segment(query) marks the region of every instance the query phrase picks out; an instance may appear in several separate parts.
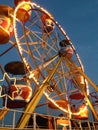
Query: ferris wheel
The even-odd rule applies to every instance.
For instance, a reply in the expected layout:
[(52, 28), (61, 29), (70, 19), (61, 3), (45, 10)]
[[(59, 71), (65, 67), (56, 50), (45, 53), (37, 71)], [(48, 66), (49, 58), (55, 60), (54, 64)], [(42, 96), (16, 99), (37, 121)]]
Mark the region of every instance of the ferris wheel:
[[(20, 14), (18, 14), (19, 9), (24, 5), (24, 3), (20, 4), (17, 7), (14, 13), (14, 31), (19, 53), (25, 66), (27, 70), (27, 74), (25, 76), (29, 81), (33, 83), (33, 95), (34, 95), (38, 94), (39, 98), (44, 94), (49, 101), (48, 104), (49, 107), (56, 108), (63, 110), (64, 112), (68, 112), (68, 106), (69, 102), (68, 100), (70, 93), (71, 95), (71, 90), (73, 91), (77, 91), (79, 95), (83, 96), (82, 100), (84, 97), (81, 93), (78, 82), (83, 86), (87, 87), (87, 85), (85, 79), (72, 64), (75, 63), (82, 72), (83, 70), (83, 66), (77, 52), (76, 51), (74, 47), (66, 33), (60, 25), (56, 22), (51, 14), (37, 4), (29, 2), (24, 2), (29, 6), (28, 10), (23, 17), (20, 17)], [(73, 62), (69, 63), (68, 60), (71, 60), (71, 58)]]
[[(88, 88), (88, 83), (89, 79), (84, 73), (84, 69), (80, 58), (67, 34), (63, 29), (48, 11), (36, 4), (28, 0), (24, 2), (20, 2), (16, 0), (15, 3), (17, 5), (14, 11), (10, 10), (10, 17), (11, 19), (6, 28), (8, 31), (10, 27), (11, 33), (6, 32), (7, 41), (4, 40), (5, 37), (2, 38), (2, 43), (6, 43), (12, 35), (12, 30), (11, 26), (13, 22), (14, 37), (15, 41), (11, 40), (12, 47), (5, 52), (6, 53), (15, 46), (18, 51), (20, 58), (20, 62), (11, 62), (6, 65), (5, 68), (6, 73), (3, 73), (5, 79), (6, 75), (10, 80), (14, 79), (14, 83), (12, 82), (9, 88), (10, 88), (11, 92), (6, 94), (2, 94), (1, 97), (4, 97), (4, 103), (6, 100), (5, 96), (7, 95), (10, 101), (11, 102), (18, 100), (20, 103), (20, 99), (26, 101), (18, 107), (25, 107), (26, 105), (25, 111), (28, 112), (34, 112), (34, 111), (43, 95), (45, 95), (47, 102), (44, 102), (38, 106), (42, 106), (43, 104), (48, 105), (49, 108), (54, 109), (62, 110), (62, 111), (71, 115), (76, 115), (77, 119), (84, 118), (88, 118), (88, 115), (80, 116), (81, 112), (72, 112), (71, 107), (74, 105), (80, 106), (85, 103), (86, 108), (88, 104), (92, 105), (88, 98), (89, 91)], [(24, 126), (23, 119), (28, 121), (31, 115), (23, 115), (20, 120), (20, 122), (17, 127), (21, 127)], [(10, 108), (17, 107), (12, 104), (8, 102), (7, 107)], [(12, 74), (15, 78), (9, 78), (8, 73)], [(94, 87), (97, 90), (96, 86), (91, 82), (90, 82)], [(17, 75), (22, 75), (17, 78), (15, 77)], [(7, 18), (3, 17), (6, 22)], [(1, 29), (0, 32), (1, 33), (3, 29)], [(92, 109), (94, 113), (96, 112)], [(82, 109), (85, 110), (85, 107)], [(4, 28), (3, 23), (2, 26)]]

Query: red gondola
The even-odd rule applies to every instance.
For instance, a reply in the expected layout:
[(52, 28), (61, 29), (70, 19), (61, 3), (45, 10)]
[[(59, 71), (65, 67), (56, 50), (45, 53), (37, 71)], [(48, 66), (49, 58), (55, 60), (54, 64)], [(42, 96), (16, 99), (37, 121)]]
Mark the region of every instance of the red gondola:
[(84, 99), (85, 96), (79, 92), (78, 93), (74, 93), (69, 96), (70, 99), (77, 100)]
[(72, 47), (70, 45), (69, 41), (66, 39), (65, 39), (59, 42), (61, 43), (59, 43), (60, 49), (59, 54), (67, 57), (68, 58), (72, 58), (74, 52), (73, 51)]
[(0, 5), (0, 44), (2, 44), (7, 43), (13, 34), (13, 25), (12, 27), (13, 20), (11, 16), (11, 13), (13, 13), (13, 9), (11, 7), (4, 5)]
[(43, 31), (46, 33), (51, 33), (54, 29), (55, 26), (53, 21), (48, 15), (44, 14), (41, 16), (42, 24), (43, 22), (42, 28), (43, 26)]
[[(78, 70), (75, 70), (75, 76), (74, 74), (75, 79), (77, 82), (78, 83), (82, 85), (84, 88), (86, 84), (86, 81), (84, 77), (83, 78), (83, 74), (82, 76)], [(82, 69), (80, 67), (77, 68)]]
[[(18, 16), (16, 16), (20, 21), (25, 22), (27, 22), (29, 19), (31, 15), (31, 10), (30, 12), (31, 6), (28, 4), (23, 4), (18, 10), (16, 15)], [(30, 2), (32, 0), (14, 0), (15, 7), (16, 6), (18, 5), (22, 2)]]
[[(65, 100), (57, 100), (55, 101), (59, 106), (60, 107), (68, 109), (68, 102)], [(52, 102), (50, 102), (48, 103), (48, 107), (49, 107), (53, 109), (59, 109), (59, 108), (55, 106)]]
[(73, 49), (71, 48), (72, 47), (67, 45), (65, 49), (66, 51), (66, 57), (71, 58), (73, 55)]
[[(8, 94), (10, 98), (7, 99), (7, 107), (10, 108), (19, 108), (23, 107), (30, 101), (32, 94), (32, 90), (30, 86), (25, 83), (27, 82), (22, 81), (20, 85), (20, 83), (16, 83), (16, 85), (13, 85), (13, 84), (8, 87), (9, 89)], [(5, 101), (6, 101), (4, 96), (3, 101), (3, 105), (5, 105)]]

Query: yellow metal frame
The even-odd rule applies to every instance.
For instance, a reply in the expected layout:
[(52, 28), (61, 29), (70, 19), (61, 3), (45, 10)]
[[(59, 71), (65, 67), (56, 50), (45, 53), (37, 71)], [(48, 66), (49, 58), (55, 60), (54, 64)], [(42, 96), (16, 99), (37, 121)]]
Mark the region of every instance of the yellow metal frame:
[(49, 82), (53, 76), (55, 72), (60, 64), (62, 60), (62, 57), (61, 57), (55, 67), (54, 69), (53, 67), (53, 70), (49, 75), (43, 82), (41, 86), (39, 88), (36, 94), (31, 100), (27, 106), (25, 110), (23, 116), (22, 114), (21, 118), (18, 123), (16, 127), (17, 128), (23, 129), (26, 125), (29, 120), (29, 119), (31, 115), (31, 114), (28, 113), (33, 113), (35, 108), (37, 105), (43, 94), (43, 93), (47, 87)]

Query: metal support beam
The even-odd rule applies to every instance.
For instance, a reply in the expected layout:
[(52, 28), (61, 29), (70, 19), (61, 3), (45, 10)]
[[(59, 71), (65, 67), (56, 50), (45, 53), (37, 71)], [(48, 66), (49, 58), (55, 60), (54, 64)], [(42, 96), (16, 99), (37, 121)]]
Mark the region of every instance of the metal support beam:
[(36, 94), (31, 100), (27, 106), (25, 110), (23, 116), (22, 114), (21, 118), (18, 123), (16, 127), (17, 128), (23, 129), (26, 125), (29, 120), (30, 116), (31, 116), (30, 113), (33, 113), (35, 108), (36, 108), (37, 105), (43, 94), (43, 93), (47, 87), (47, 86), (49, 82), (53, 76), (55, 72), (60, 64), (62, 60), (62, 57), (61, 56), (55, 67), (54, 69), (53, 67), (53, 72), (52, 70), (48, 77), (44, 80), (42, 84), (39, 88)]

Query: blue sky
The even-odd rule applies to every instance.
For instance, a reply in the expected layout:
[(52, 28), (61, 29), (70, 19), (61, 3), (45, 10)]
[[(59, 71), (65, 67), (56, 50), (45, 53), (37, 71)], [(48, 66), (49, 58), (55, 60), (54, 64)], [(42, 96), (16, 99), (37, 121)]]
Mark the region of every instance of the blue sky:
[[(60, 24), (67, 33), (69, 37), (76, 49), (83, 63), (85, 70), (86, 74), (95, 82), (96, 85), (98, 82), (98, 77), (97, 79), (98, 73), (98, 48), (97, 50), (98, 46), (98, 0), (82, 0), (84, 1), (78, 0), (39, 0), (34, 0), (34, 2), (35, 2), (41, 6), (46, 9), (53, 15), (55, 20)], [(14, 7), (14, 0), (0, 0), (0, 4), (6, 4), (11, 6)]]

